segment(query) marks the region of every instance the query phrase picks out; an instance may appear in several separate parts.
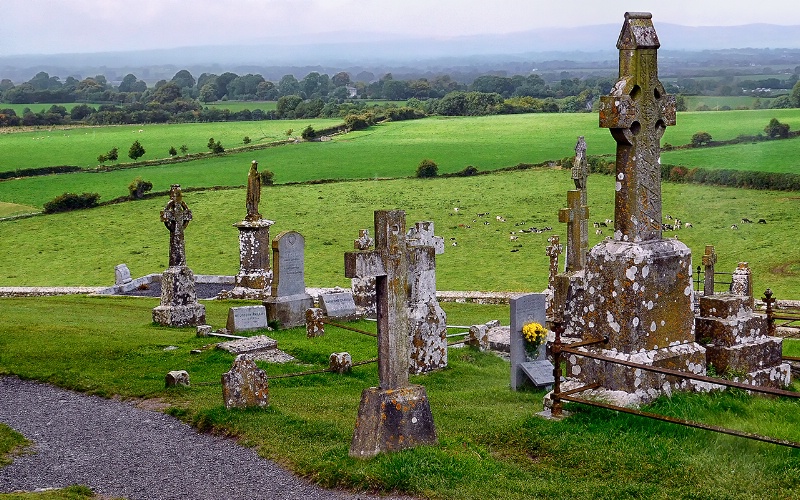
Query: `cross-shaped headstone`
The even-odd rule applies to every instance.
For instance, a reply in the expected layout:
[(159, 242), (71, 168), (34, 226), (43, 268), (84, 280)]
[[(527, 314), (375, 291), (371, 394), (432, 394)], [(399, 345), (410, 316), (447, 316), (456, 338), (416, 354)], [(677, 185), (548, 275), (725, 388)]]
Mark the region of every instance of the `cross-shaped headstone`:
[(572, 176), (576, 189), (585, 191), (587, 186), (587, 180), (589, 172), (586, 154), (587, 146), (583, 136), (579, 136), (575, 149), (576, 154), (573, 163)]
[(376, 277), (378, 349), (378, 369), (381, 389), (398, 389), (408, 386), (409, 358), (408, 310), (407, 305), (408, 259), (404, 210), (376, 211), (374, 216), (375, 224), (375, 250), (345, 252), (345, 276), (349, 278), (362, 278), (372, 276)]
[(615, 225), (615, 240), (635, 242), (661, 239), (662, 202), (661, 198), (660, 141), (667, 127), (676, 124), (675, 97), (667, 95), (658, 77), (657, 54), (660, 43), (652, 23), (651, 13), (628, 12), (617, 44), (620, 53), (619, 64), (619, 78), (609, 96), (601, 97), (600, 116), (600, 127), (609, 128), (617, 144), (616, 166)]
[(587, 221), (589, 217), (589, 212), (588, 208), (582, 201), (583, 196), (581, 190), (570, 190), (567, 194), (568, 207), (560, 209), (559, 214), (559, 221), (567, 223), (567, 234), (566, 273), (583, 270), (586, 265), (586, 254), (588, 250), (588, 228)]
[(192, 213), (183, 200), (180, 185), (174, 183), (170, 190), (170, 200), (161, 212), (161, 220), (170, 232), (170, 242), (169, 265), (170, 267), (186, 265), (186, 261), (184, 235), (184, 229), (192, 219)]
[(713, 245), (705, 245), (705, 253), (702, 257), (702, 263), (704, 267), (704, 296), (713, 295), (714, 293), (714, 280), (715, 264), (717, 261), (717, 255)]

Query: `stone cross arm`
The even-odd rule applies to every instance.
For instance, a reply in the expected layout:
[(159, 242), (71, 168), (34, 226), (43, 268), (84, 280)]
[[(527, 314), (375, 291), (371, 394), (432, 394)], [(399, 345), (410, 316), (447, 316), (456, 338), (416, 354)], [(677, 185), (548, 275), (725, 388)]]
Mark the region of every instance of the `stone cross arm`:
[(364, 251), (353, 251), (345, 253), (345, 276), (348, 278), (361, 278), (383, 276), (387, 274), (384, 265), (383, 257), (380, 252), (372, 250)]

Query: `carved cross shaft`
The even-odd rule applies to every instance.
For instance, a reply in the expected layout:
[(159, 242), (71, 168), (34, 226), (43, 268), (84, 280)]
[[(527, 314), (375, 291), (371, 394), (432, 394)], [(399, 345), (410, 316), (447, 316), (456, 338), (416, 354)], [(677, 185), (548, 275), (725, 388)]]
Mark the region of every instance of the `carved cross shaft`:
[(609, 95), (601, 97), (600, 116), (600, 126), (608, 128), (617, 143), (615, 213), (615, 239), (634, 242), (661, 239), (661, 217), (662, 213), (660, 155), (660, 140), (667, 127), (676, 124), (675, 98), (667, 94), (658, 78), (657, 53), (660, 44), (649, 13), (625, 13), (625, 20), (617, 45), (620, 52), (619, 67), (619, 79)]
[(588, 250), (588, 225), (589, 211), (584, 201), (584, 191), (572, 190), (567, 193), (568, 207), (560, 209), (559, 214), (559, 221), (567, 223), (567, 237), (566, 270), (568, 272), (578, 271), (584, 269), (586, 265), (586, 254)]
[(715, 264), (717, 261), (717, 254), (715, 253), (715, 249), (713, 245), (706, 245), (705, 249), (705, 253), (702, 257), (702, 263), (704, 267), (704, 295), (706, 296), (714, 294), (714, 282)]
[(378, 366), (381, 389), (396, 389), (408, 386), (410, 346), (407, 303), (408, 265), (409, 254), (407, 248), (404, 211), (376, 211), (374, 216), (375, 226), (375, 250), (345, 252), (345, 276), (349, 278), (363, 278), (372, 276), (376, 277), (377, 322), (378, 326)]
[(170, 232), (169, 266), (185, 266), (186, 262), (184, 233), (184, 229), (192, 219), (192, 212), (188, 208), (182, 197), (180, 186), (176, 184), (171, 186), (170, 195), (170, 200), (161, 212), (161, 220)]

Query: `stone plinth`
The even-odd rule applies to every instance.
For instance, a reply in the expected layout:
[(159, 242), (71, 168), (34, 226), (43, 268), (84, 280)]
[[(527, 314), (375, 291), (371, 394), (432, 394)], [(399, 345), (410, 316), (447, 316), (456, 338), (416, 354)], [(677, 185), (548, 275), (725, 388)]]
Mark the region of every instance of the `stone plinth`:
[(222, 292), (218, 297), (225, 299), (251, 299), (262, 300), (270, 296), (273, 275), (270, 265), (270, 227), (274, 222), (265, 218), (251, 221), (245, 220), (233, 225), (239, 230), (240, 260), (240, 271), (235, 277), (235, 285), (234, 289)]
[(161, 305), (153, 309), (153, 322), (161, 325), (179, 327), (200, 325), (205, 323), (205, 307), (197, 302), (195, 288), (194, 276), (191, 270), (185, 266), (169, 267), (161, 276)]
[(436, 445), (438, 441), (428, 399), (424, 386), (411, 385), (397, 389), (368, 388), (363, 391), (358, 413), (357, 423), (349, 453), (352, 458), (370, 458), (382, 452), (396, 451), (421, 445)]
[(733, 376), (736, 381), (776, 388), (788, 385), (791, 380), (790, 366), (782, 361), (782, 339), (768, 336), (767, 322), (765, 318), (753, 314), (752, 306), (753, 296), (726, 293), (699, 297), (700, 315), (696, 319), (696, 337), (706, 348), (706, 357), (708, 365), (713, 365), (717, 373)]
[(296, 295), (280, 297), (269, 297), (264, 302), (269, 320), (279, 322), (281, 328), (289, 328), (305, 325), (306, 310), (313, 306), (313, 298), (308, 294), (304, 293)]

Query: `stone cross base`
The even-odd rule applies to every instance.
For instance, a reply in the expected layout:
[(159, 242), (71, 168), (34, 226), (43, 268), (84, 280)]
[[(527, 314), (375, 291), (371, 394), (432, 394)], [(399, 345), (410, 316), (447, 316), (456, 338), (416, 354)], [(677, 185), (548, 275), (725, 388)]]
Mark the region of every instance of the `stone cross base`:
[(679, 240), (659, 240), (634, 243), (605, 240), (592, 248), (587, 260), (585, 298), (579, 310), (565, 311), (573, 316), (572, 321), (579, 322), (585, 338), (609, 336), (609, 342), (606, 348), (625, 353), (654, 350), (694, 341), (693, 328), (691, 265), (691, 250)]
[(271, 291), (268, 284), (266, 289), (260, 289), (237, 285), (232, 290), (224, 290), (217, 294), (216, 298), (222, 300), (232, 299), (247, 300), (264, 300), (269, 297)]
[(383, 390), (375, 387), (365, 389), (362, 394), (355, 431), (349, 453), (352, 458), (370, 458), (382, 452), (397, 451), (422, 445), (434, 445), (438, 443), (433, 419), (425, 388), (417, 385), (411, 385), (403, 388)]
[(425, 373), (447, 367), (446, 314), (435, 300), (433, 302), (412, 304), (409, 311), (410, 335), (411, 346), (409, 372), (413, 374)]
[(183, 306), (158, 306), (152, 310), (153, 322), (164, 326), (179, 327), (196, 326), (205, 324), (205, 309), (204, 305), (195, 303)]
[(300, 294), (281, 297), (268, 297), (263, 303), (267, 311), (267, 317), (269, 322), (278, 321), (282, 328), (290, 328), (305, 325), (306, 319), (306, 310), (313, 307), (313, 298), (308, 294), (304, 293)]
[[(650, 402), (662, 395), (669, 395), (673, 391), (707, 390), (706, 384), (698, 383), (685, 379), (637, 369), (575, 355), (567, 355), (567, 376), (580, 381), (584, 384), (597, 382), (607, 391), (622, 391), (632, 396), (631, 401), (640, 404)], [(706, 375), (705, 348), (694, 342), (665, 348), (629, 354), (603, 349), (589, 349), (597, 354), (622, 360), (656, 367), (684, 371), (694, 374)]]

